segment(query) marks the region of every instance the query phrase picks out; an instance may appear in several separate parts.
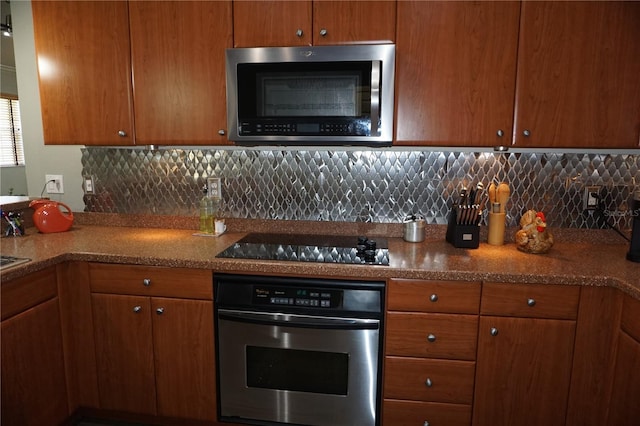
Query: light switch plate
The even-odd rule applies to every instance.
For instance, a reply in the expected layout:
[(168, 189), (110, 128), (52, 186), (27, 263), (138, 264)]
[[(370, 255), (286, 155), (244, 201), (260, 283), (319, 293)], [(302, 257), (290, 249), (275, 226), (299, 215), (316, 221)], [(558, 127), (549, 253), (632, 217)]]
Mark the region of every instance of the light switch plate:
[(93, 176), (84, 176), (83, 178), (84, 182), (83, 185), (84, 193), (88, 195), (96, 194), (95, 193), (95, 189)]

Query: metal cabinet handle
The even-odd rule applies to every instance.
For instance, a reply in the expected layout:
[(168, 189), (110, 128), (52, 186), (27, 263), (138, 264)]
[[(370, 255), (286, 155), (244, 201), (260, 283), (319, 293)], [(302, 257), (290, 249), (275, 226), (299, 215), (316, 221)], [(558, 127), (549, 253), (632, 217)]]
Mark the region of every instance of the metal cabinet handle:
[(437, 302), (439, 298), (438, 299), (438, 295), (434, 293), (430, 297), (430, 301), (433, 302)]
[(428, 421), (424, 421), (423, 426), (430, 426), (430, 423)]
[(325, 37), (327, 35), (328, 31), (324, 28), (322, 28), (319, 33), (321, 35), (319, 36)]
[(531, 134), (530, 130), (525, 129), (523, 132), (523, 134), (525, 137), (529, 137)]
[(425, 382), (425, 385), (428, 387), (432, 387), (433, 384), (431, 379), (429, 378), (427, 378)]
[(497, 136), (499, 137), (503, 137), (504, 135), (504, 131), (501, 129), (500, 128), (497, 132)]
[(498, 329), (493, 327), (490, 330), (490, 334), (493, 336), (497, 336), (498, 334)]
[(149, 286), (151, 285), (151, 279), (147, 278), (143, 279), (143, 285), (148, 287)]
[(133, 308), (133, 312), (136, 313), (138, 313), (142, 311), (142, 307), (138, 305)]
[(156, 309), (156, 313), (159, 315), (162, 315), (164, 312), (164, 308), (162, 307), (160, 307)]
[(536, 302), (535, 299), (530, 298), (528, 299), (527, 300), (527, 305), (531, 307), (535, 306)]
[(224, 129), (220, 129), (219, 131), (218, 129), (218, 133), (220, 136), (224, 136), (226, 133), (226, 131)]
[(436, 336), (434, 334), (430, 334), (427, 336), (427, 340), (430, 342), (435, 342), (436, 340)]
[(126, 137), (127, 136), (127, 132), (123, 130), (119, 130), (118, 132), (118, 136), (122, 137)]
[(301, 29), (297, 29), (296, 34), (297, 37), (301, 38), (304, 34), (303, 30)]

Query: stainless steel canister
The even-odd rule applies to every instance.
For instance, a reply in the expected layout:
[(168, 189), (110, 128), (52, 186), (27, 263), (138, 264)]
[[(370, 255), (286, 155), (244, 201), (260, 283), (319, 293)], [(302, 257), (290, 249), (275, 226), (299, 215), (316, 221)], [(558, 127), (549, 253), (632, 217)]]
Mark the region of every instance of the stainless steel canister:
[(423, 217), (414, 215), (410, 215), (404, 219), (404, 240), (410, 242), (422, 242), (425, 237), (425, 225), (426, 223)]

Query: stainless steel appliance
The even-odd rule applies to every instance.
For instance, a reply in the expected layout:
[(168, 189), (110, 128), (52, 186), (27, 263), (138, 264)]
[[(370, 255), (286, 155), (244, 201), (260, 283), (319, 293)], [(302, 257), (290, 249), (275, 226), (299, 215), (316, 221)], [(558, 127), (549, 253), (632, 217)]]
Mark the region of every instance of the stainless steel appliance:
[(383, 146), (391, 144), (393, 136), (395, 46), (391, 44), (300, 47), (244, 48), (226, 49), (227, 106), (229, 139), (245, 145), (317, 145), (352, 145)]
[(332, 280), (215, 274), (217, 359), (219, 420), (227, 422), (268, 425), (285, 424), (331, 426), (372, 426), (380, 424), (381, 385), (380, 381), (385, 282)]
[(629, 252), (627, 254), (627, 259), (636, 262), (640, 262), (640, 189), (634, 192), (634, 198), (632, 204), (632, 235), (631, 239)]

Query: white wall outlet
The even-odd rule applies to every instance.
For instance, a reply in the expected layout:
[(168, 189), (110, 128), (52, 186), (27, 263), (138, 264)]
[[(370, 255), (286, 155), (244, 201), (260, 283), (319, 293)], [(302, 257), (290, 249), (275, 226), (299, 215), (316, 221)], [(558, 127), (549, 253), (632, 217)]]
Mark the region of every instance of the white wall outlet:
[(63, 179), (63, 175), (50, 175), (45, 175), (46, 183), (46, 187), (47, 193), (52, 194), (63, 194), (64, 192)]
[(207, 184), (208, 192), (209, 196), (213, 198), (222, 199), (222, 193), (221, 178), (217, 177), (209, 177), (207, 180)]
[(584, 198), (583, 203), (583, 210), (597, 210), (599, 202), (599, 197), (601, 186), (596, 185), (594, 186), (589, 186), (585, 188)]
[(83, 184), (84, 193), (87, 194), (95, 194), (95, 190), (93, 176), (84, 176), (83, 179), (84, 183)]

